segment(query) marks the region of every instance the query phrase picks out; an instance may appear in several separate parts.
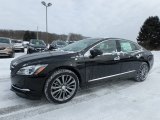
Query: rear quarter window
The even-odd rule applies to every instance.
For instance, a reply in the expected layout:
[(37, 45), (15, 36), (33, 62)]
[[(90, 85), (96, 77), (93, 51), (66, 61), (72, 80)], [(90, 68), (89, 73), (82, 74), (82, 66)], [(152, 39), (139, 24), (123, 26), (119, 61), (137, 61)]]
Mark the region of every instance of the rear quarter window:
[(121, 40), (119, 41), (120, 43), (120, 47), (122, 52), (129, 52), (136, 51), (141, 49), (141, 47), (137, 45), (133, 42), (132, 42), (125, 40)]
[(137, 45), (133, 43), (131, 43), (132, 51), (135, 51), (140, 49), (141, 48)]

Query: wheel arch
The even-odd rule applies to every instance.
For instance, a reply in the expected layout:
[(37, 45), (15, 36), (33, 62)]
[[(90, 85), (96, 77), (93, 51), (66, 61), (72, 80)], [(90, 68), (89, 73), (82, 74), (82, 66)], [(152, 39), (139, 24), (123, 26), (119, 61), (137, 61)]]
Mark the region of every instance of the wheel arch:
[(149, 61), (148, 62), (148, 57), (146, 56), (147, 57), (142, 57), (141, 61), (142, 60), (141, 62), (147, 63), (147, 64), (149, 68), (149, 71), (151, 67)]
[(148, 66), (150, 71), (150, 65), (149, 61), (144, 60), (143, 62), (147, 63)]
[(79, 70), (75, 70), (77, 69), (71, 66), (61, 66), (56, 68), (55, 68), (51, 71), (49, 72), (49, 76), (55, 72), (56, 71), (60, 69), (66, 69), (71, 71), (75, 73), (77, 76), (79, 80), (79, 87), (81, 87), (82, 83), (82, 78), (79, 72), (77, 71)]

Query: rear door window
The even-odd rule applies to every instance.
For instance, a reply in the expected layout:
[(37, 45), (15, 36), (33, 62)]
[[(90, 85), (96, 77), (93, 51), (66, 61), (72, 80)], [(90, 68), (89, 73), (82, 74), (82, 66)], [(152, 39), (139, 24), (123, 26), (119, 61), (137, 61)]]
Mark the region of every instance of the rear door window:
[(130, 52), (135, 51), (140, 49), (138, 46), (133, 43), (129, 41), (119, 41), (120, 43), (120, 47), (122, 52)]

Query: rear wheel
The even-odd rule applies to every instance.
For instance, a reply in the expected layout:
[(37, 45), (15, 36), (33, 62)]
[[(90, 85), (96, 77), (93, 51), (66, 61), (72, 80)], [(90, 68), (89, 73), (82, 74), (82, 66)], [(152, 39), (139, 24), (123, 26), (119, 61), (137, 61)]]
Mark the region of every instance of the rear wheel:
[(144, 81), (145, 80), (146, 80), (149, 70), (148, 64), (144, 62), (143, 62), (140, 67), (136, 74), (136, 75), (135, 79), (134, 77), (135, 81), (140, 82)]
[(62, 69), (55, 71), (51, 76), (46, 82), (44, 92), (47, 99), (52, 102), (59, 103), (63, 103), (67, 102), (72, 99), (75, 95), (77, 91), (79, 84), (77, 75), (73, 72), (69, 70), (65, 69)]

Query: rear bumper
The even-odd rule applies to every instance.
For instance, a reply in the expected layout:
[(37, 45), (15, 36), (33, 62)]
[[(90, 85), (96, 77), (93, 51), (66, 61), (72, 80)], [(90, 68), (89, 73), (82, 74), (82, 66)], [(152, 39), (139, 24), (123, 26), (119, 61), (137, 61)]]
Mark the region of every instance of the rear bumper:
[(154, 62), (154, 56), (152, 55), (148, 57), (149, 65), (150, 69), (152, 69)]

